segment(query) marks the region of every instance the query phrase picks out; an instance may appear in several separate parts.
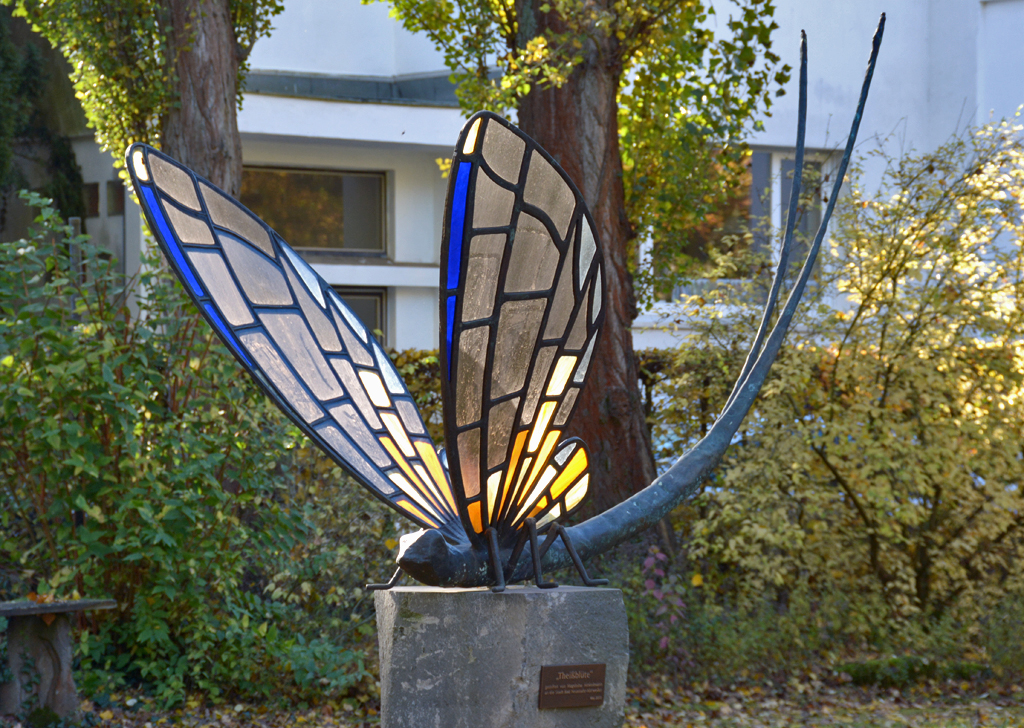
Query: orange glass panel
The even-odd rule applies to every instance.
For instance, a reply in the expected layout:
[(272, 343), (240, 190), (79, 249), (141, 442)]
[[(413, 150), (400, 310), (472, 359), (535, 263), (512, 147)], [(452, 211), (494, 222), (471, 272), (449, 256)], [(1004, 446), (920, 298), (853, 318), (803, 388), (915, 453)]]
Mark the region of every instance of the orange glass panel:
[(549, 502), (546, 496), (538, 501), (537, 505), (531, 512), (528, 517), (535, 517), (538, 513), (542, 512)]
[(511, 485), (519, 459), (528, 436), (528, 431), (523, 431), (516, 438), (506, 474), (505, 486), (502, 493), (501, 503), (499, 509), (499, 513), (503, 513), (509, 496), (512, 492)]
[(467, 135), (463, 148), (463, 153), (468, 155), (473, 153), (475, 150), (479, 131), (481, 124), (481, 119), (477, 119), (471, 127)]
[(434, 528), (438, 528), (437, 523), (422, 512), (412, 504), (402, 498), (396, 502), (396, 505), (429, 524)]
[(419, 456), (425, 464), (438, 490), (450, 507), (452, 513), (457, 513), (457, 509), (452, 492), (437, 455), (431, 444), (424, 441), (416, 440), (414, 444)]
[(489, 523), (495, 523), (496, 519), (496, 513), (495, 509), (502, 473), (499, 471), (490, 475), (487, 481), (488, 517)]
[(401, 492), (403, 492), (414, 500), (427, 511), (435, 516), (439, 516), (437, 509), (416, 489), (402, 473), (395, 471), (391, 471), (388, 476)]
[(380, 416), (388, 430), (399, 446), (403, 454), (407, 457), (414, 457), (415, 453), (407, 434), (402, 424), (396, 415), (382, 412)]
[(576, 507), (586, 494), (588, 488), (589, 478), (589, 474), (583, 476), (579, 482), (566, 495), (565, 500), (567, 511), (571, 510)]
[(520, 520), (524, 514), (545, 490), (557, 473), (554, 467), (548, 466), (543, 472), (536, 486), (532, 488), (529, 495), (525, 500), (525, 504), (517, 515), (515, 521)]
[(467, 510), (470, 520), (475, 532), (482, 533), (484, 529), (481, 516), (481, 503), (479, 501), (467, 505)]
[[(406, 493), (426, 507), (429, 502), (426, 500), (420, 501), (430, 492), (425, 485), (421, 482), (419, 477), (411, 466), (401, 453), (395, 444), (387, 437), (381, 437), (380, 442), (384, 446), (395, 461), (405, 473), (412, 484), (413, 492)], [(444, 509), (439, 504), (432, 504), (432, 509), (440, 511)]]
[(536, 451), (538, 447), (541, 443), (555, 408), (558, 402), (545, 402), (541, 407), (540, 411), (531, 433), (528, 449), (531, 453)]
[(552, 430), (548, 435), (543, 444), (538, 455), (535, 463), (525, 484), (523, 493), (521, 493), (518, 502), (522, 503), (525, 498), (525, 493), (532, 485), (535, 481), (542, 468), (548, 461), (549, 456), (561, 434), (561, 430)]
[(558, 498), (566, 488), (567, 488), (575, 481), (578, 476), (586, 470), (588, 464), (586, 454), (581, 447), (552, 485), (551, 494), (553, 499)]

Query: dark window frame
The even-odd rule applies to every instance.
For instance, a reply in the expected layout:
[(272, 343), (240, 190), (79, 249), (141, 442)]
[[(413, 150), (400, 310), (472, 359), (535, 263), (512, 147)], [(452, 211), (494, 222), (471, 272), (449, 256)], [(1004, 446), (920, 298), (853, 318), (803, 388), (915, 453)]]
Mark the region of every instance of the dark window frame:
[(382, 346), (386, 346), (388, 339), (388, 288), (381, 286), (362, 286), (336, 285), (332, 284), (331, 287), (344, 302), (347, 296), (363, 296), (375, 298), (378, 302), (378, 316), (379, 326), (374, 326), (363, 320), (372, 334), (375, 329), (382, 332), (378, 339)]
[(284, 236), (287, 243), (308, 260), (325, 262), (329, 258), (384, 258), (388, 257), (389, 237), (389, 223), (388, 219), (389, 199), (389, 179), (387, 170), (359, 170), (332, 168), (308, 167), (254, 163), (243, 165), (243, 176), (248, 169), (254, 171), (348, 177), (372, 177), (380, 180), (380, 203), (379, 212), (380, 234), (380, 248), (370, 248), (306, 247), (295, 245)]

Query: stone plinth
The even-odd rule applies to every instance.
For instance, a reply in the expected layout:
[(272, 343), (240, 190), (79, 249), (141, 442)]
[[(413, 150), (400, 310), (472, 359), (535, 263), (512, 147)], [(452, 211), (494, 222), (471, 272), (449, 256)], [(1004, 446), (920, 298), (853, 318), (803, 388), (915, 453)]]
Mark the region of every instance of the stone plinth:
[(73, 656), (69, 613), (94, 609), (111, 609), (117, 604), (110, 600), (78, 600), (38, 604), (30, 601), (0, 602), (0, 617), (6, 617), (9, 621), (6, 637), (7, 653), (7, 665), (14, 678), (9, 682), (0, 684), (0, 715), (19, 713), (29, 702), (32, 695), (38, 696), (36, 707), (49, 709), (61, 717), (73, 717), (78, 709), (79, 702), (72, 674), (72, 660)]
[[(382, 728), (619, 728), (623, 722), (628, 654), (627, 620), (620, 590), (565, 586), (549, 590), (514, 586), (497, 595), (486, 589), (447, 589), (405, 586), (375, 593), (380, 653)], [(606, 664), (604, 703), (598, 707), (538, 709), (541, 666)]]

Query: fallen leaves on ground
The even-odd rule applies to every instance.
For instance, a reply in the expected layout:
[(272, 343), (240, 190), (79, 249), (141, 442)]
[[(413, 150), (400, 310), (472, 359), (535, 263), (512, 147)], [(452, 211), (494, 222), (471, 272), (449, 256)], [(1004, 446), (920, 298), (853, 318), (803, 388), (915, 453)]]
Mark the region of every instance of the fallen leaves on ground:
[[(687, 688), (672, 685), (666, 679), (655, 679), (628, 689), (624, 728), (788, 728), (792, 726), (847, 726), (851, 728), (1024, 728), (1024, 692), (1021, 687), (979, 683), (928, 683), (904, 689), (859, 688), (836, 681), (823, 681), (811, 676), (803, 680), (792, 679), (785, 685), (747, 685), (724, 690), (706, 685)], [(182, 707), (163, 711), (150, 699), (139, 694), (125, 693), (104, 698), (101, 705), (85, 699), (82, 706), (86, 724), (107, 728), (159, 728), (163, 726), (183, 728), (367, 728), (379, 726), (378, 705), (342, 703), (303, 709), (274, 707), (264, 704), (230, 703), (211, 705), (194, 696)], [(0, 728), (19, 728), (20, 722), (0, 717)]]
[(929, 728), (1024, 727), (1024, 694), (1020, 687), (949, 682), (924, 684), (902, 689), (860, 688), (838, 682), (821, 681), (815, 677), (805, 680), (792, 680), (784, 686), (744, 686), (723, 690), (701, 685), (690, 689), (672, 687), (664, 680), (655, 680), (629, 689), (625, 724), (626, 728), (780, 728), (794, 726), (848, 726), (852, 728), (896, 727)]

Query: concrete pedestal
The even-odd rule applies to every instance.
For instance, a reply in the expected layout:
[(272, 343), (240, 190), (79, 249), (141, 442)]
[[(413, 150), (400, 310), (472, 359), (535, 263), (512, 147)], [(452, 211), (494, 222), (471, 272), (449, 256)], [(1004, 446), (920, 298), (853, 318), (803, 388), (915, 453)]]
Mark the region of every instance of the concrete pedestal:
[[(620, 590), (565, 586), (549, 590), (514, 586), (497, 595), (486, 589), (445, 589), (417, 586), (375, 592), (380, 653), (382, 728), (619, 728), (623, 722), (628, 654), (627, 617)], [(604, 703), (598, 707), (538, 709), (541, 666), (606, 664)]]

